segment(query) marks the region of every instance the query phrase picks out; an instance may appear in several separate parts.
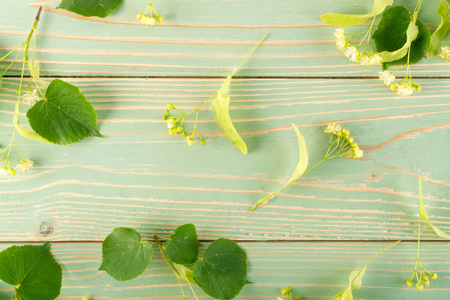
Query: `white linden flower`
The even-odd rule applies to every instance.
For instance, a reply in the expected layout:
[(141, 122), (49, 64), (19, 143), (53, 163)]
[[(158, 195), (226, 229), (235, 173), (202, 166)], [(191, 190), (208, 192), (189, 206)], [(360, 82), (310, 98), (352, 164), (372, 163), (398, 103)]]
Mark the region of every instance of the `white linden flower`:
[(34, 88), (33, 92), (26, 92), (25, 95), (23, 99), (23, 104), (28, 107), (32, 107), (35, 103), (41, 100), (37, 90), (35, 89)]
[(347, 48), (344, 51), (344, 56), (345, 56), (352, 62), (357, 62), (358, 52), (356, 48), (352, 46)]
[(360, 158), (363, 157), (363, 150), (359, 149), (359, 147), (356, 147), (354, 150), (355, 156), (356, 158)]
[(370, 64), (370, 58), (369, 56), (365, 54), (361, 54), (360, 64), (363, 66), (369, 66)]
[(379, 77), (380, 81), (382, 81), (386, 86), (390, 86), (395, 80), (396, 78), (392, 73), (387, 71), (382, 71), (384, 72), (379, 72), (380, 76)]
[(334, 33), (334, 36), (337, 37), (335, 38), (339, 40), (340, 39), (344, 39), (345, 37), (345, 29), (343, 28), (338, 28), (340, 29), (336, 29)]
[(327, 128), (323, 131), (326, 133), (331, 133), (336, 134), (342, 129), (341, 124), (333, 122), (331, 122), (327, 124)]
[(382, 59), (380, 55), (379, 54), (375, 54), (370, 58), (369, 65), (375, 65), (380, 64), (382, 63)]
[(26, 159), (24, 159), (19, 162), (20, 163), (16, 166), (16, 170), (17, 169), (21, 172), (29, 171), (29, 169), (33, 167), (34, 162), (32, 160)]
[(347, 43), (343, 37), (342, 39), (338, 39), (336, 42), (336, 47), (337, 49), (342, 51), (343, 50), (347, 48)]
[(9, 168), (8, 168), (5, 166), (1, 167), (0, 168), (0, 178), (4, 178), (4, 179), (9, 177)]
[(396, 91), (397, 95), (403, 96), (404, 97), (409, 96), (413, 94), (415, 90), (411, 84), (412, 83), (403, 82), (402, 84), (398, 85), (397, 84), (397, 89)]

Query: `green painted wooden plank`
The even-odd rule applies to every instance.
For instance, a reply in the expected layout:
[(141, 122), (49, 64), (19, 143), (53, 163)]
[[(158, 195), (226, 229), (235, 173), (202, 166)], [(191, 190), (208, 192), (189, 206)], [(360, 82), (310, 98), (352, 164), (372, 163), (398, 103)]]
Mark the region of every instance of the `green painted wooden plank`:
[[(240, 243), (247, 252), (249, 260), (249, 279), (254, 283), (244, 287), (241, 293), (236, 299), (274, 299), (280, 295), (280, 289), (290, 284), (296, 293), (300, 294), (303, 299), (329, 299), (343, 290), (348, 283), (348, 274), (355, 269), (360, 269), (373, 254), (384, 247), (388, 243), (313, 243)], [(159, 252), (155, 252), (154, 260), (144, 274), (134, 280), (125, 282), (117, 282), (102, 271), (98, 271), (101, 261), (101, 244), (68, 243), (52, 244), (52, 251), (63, 268), (63, 286), (61, 296), (57, 299), (76, 299), (81, 300), (81, 296), (90, 296), (92, 300), (103, 299), (128, 299), (133, 300), (156, 299), (183, 299), (176, 279), (162, 259)], [(408, 288), (405, 283), (412, 273), (416, 256), (416, 243), (402, 243), (380, 255), (368, 266), (361, 289), (354, 292), (355, 299), (447, 299), (450, 292), (449, 283), (450, 273), (449, 264), (450, 248), (448, 243), (434, 243), (423, 243), (421, 249), (421, 261), (424, 267), (438, 274), (438, 280), (431, 280), (431, 285), (422, 292), (418, 292), (415, 288)], [(11, 299), (12, 289), (0, 282), (0, 298)], [(200, 299), (211, 299), (203, 294), (198, 287), (194, 288)], [(185, 292), (190, 296), (187, 285), (183, 285)], [(2, 244), (2, 249), (6, 248), (8, 244)]]
[[(163, 24), (149, 28), (138, 23), (134, 16), (146, 5), (145, 1), (127, 1), (110, 17), (104, 20), (83, 18), (61, 10), (54, 10), (60, 0), (35, 2), (26, 0), (3, 0), (0, 16), (0, 52), (5, 53), (22, 42), (30, 28), (38, 5), (44, 5), (44, 12), (37, 31), (39, 36), (37, 58), (41, 63), (42, 73), (46, 75), (153, 76), (227, 76), (260, 38), (269, 31), (270, 36), (238, 72), (237, 76), (357, 76), (378, 75), (379, 67), (362, 67), (352, 64), (335, 49), (333, 32), (335, 28), (323, 25), (318, 17), (325, 12), (361, 13), (370, 11), (373, 1), (367, 0), (355, 4), (353, 0), (337, 1), (309, 1), (287, 0), (252, 1), (226, 0), (182, 1), (153, 1), (165, 19)], [(449, 76), (450, 64), (438, 57), (432, 61), (425, 60), (413, 68), (413, 76)], [(438, 4), (424, 4), (420, 17), (430, 29), (436, 28), (440, 20), (435, 12)], [(415, 2), (404, 0), (396, 0), (395, 4), (402, 4), (413, 10)], [(20, 65), (17, 63), (15, 73), (19, 74)]]
[[(92, 138), (71, 146), (43, 145), (17, 138), (17, 143), (25, 155), (36, 162), (36, 168), (29, 173), (19, 174), (13, 179), (0, 181), (0, 241), (57, 240), (102, 240), (115, 226), (131, 226), (143, 232), (145, 236), (168, 233), (180, 224), (191, 222), (197, 224), (201, 238), (228, 237), (241, 240), (304, 239), (416, 239), (418, 211), (418, 172), (424, 177), (424, 198), (431, 220), (445, 231), (450, 232), (448, 200), (450, 196), (449, 170), (445, 166), (449, 141), (449, 80), (420, 80), (424, 91), (408, 98), (397, 97), (375, 80), (356, 80), (236, 79), (231, 84), (231, 116), (248, 144), (249, 154), (245, 156), (235, 149), (222, 134), (209, 108), (201, 112), (199, 129), (207, 139), (207, 144), (188, 147), (183, 138), (168, 135), (166, 126), (161, 116), (167, 104), (171, 102), (184, 109), (194, 108), (217, 91), (221, 84), (220, 79), (91, 79), (69, 78), (70, 82), (79, 86), (98, 111), (101, 131), (107, 139)], [(362, 160), (340, 159), (328, 162), (309, 173), (266, 206), (252, 213), (247, 211), (259, 198), (272, 192), (290, 177), (298, 158), (297, 140), (290, 124), (295, 122), (306, 137), (312, 162), (319, 160), (327, 145), (327, 135), (323, 133), (323, 125), (332, 120), (341, 120), (366, 152)], [(0, 94), (0, 144), (7, 145), (13, 130), (11, 122), (18, 79), (6, 78)], [(427, 228), (423, 238), (435, 239), (436, 235)], [(53, 232), (49, 236), (38, 232), (51, 232), (45, 226), (52, 223)]]

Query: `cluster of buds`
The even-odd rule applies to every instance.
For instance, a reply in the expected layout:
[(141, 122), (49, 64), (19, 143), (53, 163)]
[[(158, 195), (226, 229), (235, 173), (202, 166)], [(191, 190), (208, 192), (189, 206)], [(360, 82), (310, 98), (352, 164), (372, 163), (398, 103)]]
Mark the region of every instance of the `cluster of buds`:
[(6, 179), (4, 178), (14, 177), (16, 174), (16, 169), (21, 172), (29, 171), (29, 169), (33, 167), (33, 161), (28, 159), (22, 159), (17, 165), (15, 169), (12, 167), (10, 163), (8, 165), (9, 159), (7, 159), (7, 163), (4, 166), (0, 167), (0, 178)]
[(422, 268), (421, 269), (418, 273), (415, 269), (411, 277), (411, 279), (407, 280), (406, 283), (410, 288), (414, 285), (414, 281), (413, 280), (415, 274), (416, 276), (417, 282), (416, 287), (419, 291), (423, 291), (425, 285), (427, 288), (430, 284), (430, 278), (434, 280), (438, 277), (436, 273), (431, 273)]
[[(293, 297), (291, 292), (292, 288), (291, 286), (287, 286), (287, 287), (282, 289), (282, 295), (287, 296), (289, 300), (301, 300), (301, 296), (297, 296)], [(277, 299), (275, 300), (285, 300), (285, 299), (281, 297), (277, 297)]]
[(343, 52), (344, 56), (348, 58), (350, 62), (359, 63), (363, 66), (368, 66), (381, 64), (383, 61), (381, 57), (378, 53), (368, 53), (359, 51), (356, 47), (350, 45), (348, 41), (345, 36), (345, 32), (344, 28), (336, 29), (334, 34), (336, 38), (336, 48)]
[(363, 157), (363, 150), (361, 150), (356, 142), (354, 142), (354, 138), (350, 136), (350, 131), (342, 128), (341, 124), (333, 122), (331, 122), (327, 124), (327, 128), (323, 132), (328, 133), (331, 135), (329, 136), (334, 135), (336, 136), (338, 140), (338, 144), (339, 144), (339, 140), (342, 140), (341, 150), (345, 150), (349, 148), (349, 151), (346, 152), (353, 158), (359, 158)]
[[(167, 107), (162, 118), (166, 121), (168, 130), (170, 135), (179, 134), (186, 138), (186, 141), (189, 146), (193, 145), (195, 143), (194, 134), (197, 134), (200, 139), (200, 145), (204, 145), (206, 142), (201, 136), (195, 128), (189, 131), (184, 131), (183, 123), (187, 114), (176, 108), (171, 102)], [(178, 116), (172, 115), (171, 110), (177, 111), (182, 114)]]
[(440, 57), (444, 59), (447, 59), (450, 63), (450, 47), (448, 46), (444, 46), (446, 47), (441, 47), (442, 52), (440, 53)]
[[(156, 24), (156, 22), (161, 23), (163, 22), (163, 17), (157, 13), (156, 9), (154, 7), (151, 2), (150, 0), (149, 3), (143, 12), (142, 12), (137, 15), (137, 19), (143, 24), (152, 26)], [(154, 12), (155, 16), (154, 18), (153, 14)], [(150, 13), (150, 15), (147, 14)]]

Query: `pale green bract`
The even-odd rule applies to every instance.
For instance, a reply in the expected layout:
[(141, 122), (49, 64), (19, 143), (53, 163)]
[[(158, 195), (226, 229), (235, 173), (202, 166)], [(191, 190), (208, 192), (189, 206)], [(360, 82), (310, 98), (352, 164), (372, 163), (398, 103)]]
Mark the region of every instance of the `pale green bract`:
[(230, 97), (228, 96), (228, 92), (230, 84), (232, 77), (236, 71), (236, 69), (232, 75), (228, 76), (222, 85), (217, 95), (212, 102), (212, 107), (217, 121), (221, 129), (225, 135), (243, 154), (247, 154), (247, 146), (235, 128), (231, 120), (229, 113), (229, 109)]
[(342, 27), (348, 27), (358, 25), (364, 23), (368, 18), (376, 16), (382, 13), (386, 7), (392, 5), (394, 0), (375, 0), (373, 7), (371, 12), (367, 14), (345, 14), (331, 13), (323, 14), (321, 17), (322, 22), (326, 24), (331, 25)]
[(439, 26), (433, 34), (432, 34), (429, 48), (427, 49), (426, 56), (429, 59), (433, 59), (437, 54), (442, 40), (445, 36), (447, 34), (450, 23), (449, 6), (447, 0), (441, 0), (439, 6), (437, 10), (437, 14), (441, 17), (441, 22)]
[(362, 280), (368, 265), (374, 258), (382, 252), (391, 247), (399, 243), (401, 241), (398, 241), (384, 248), (371, 257), (364, 266), (361, 270), (355, 270), (350, 273), (349, 278), (349, 284), (344, 291), (333, 297), (332, 300), (353, 300), (352, 290), (357, 290), (361, 288), (362, 284)]
[(267, 203), (271, 199), (277, 195), (281, 190), (288, 186), (302, 176), (306, 170), (308, 165), (308, 152), (306, 142), (304, 137), (296, 126), (293, 122), (291, 125), (296, 133), (298, 141), (299, 149), (299, 160), (293, 174), (287, 183), (280, 188), (280, 189), (266, 197), (258, 201), (257, 205), (251, 208), (251, 211), (260, 205)]
[(415, 24), (415, 21), (417, 17), (416, 15), (409, 25), (407, 31), (407, 40), (403, 47), (395, 51), (390, 52), (388, 51), (383, 51), (379, 53), (380, 57), (382, 58), (382, 62), (388, 62), (395, 61), (402, 58), (403, 57), (408, 53), (408, 50), (411, 45), (411, 44), (416, 38), (418, 34), (418, 28)]
[(425, 220), (426, 223), (434, 230), (436, 234), (443, 238), (448, 239), (450, 239), (450, 235), (438, 228), (433, 225), (430, 221), (428, 217), (424, 206), (422, 194), (422, 186), (421, 179), (419, 176), (419, 189), (420, 209), (420, 217)]
[(183, 265), (177, 264), (173, 262), (171, 262), (174, 267), (176, 270), (175, 274), (179, 280), (182, 280), (190, 283), (191, 284), (197, 285), (193, 277), (193, 271), (187, 267)]
[(34, 132), (24, 128), (21, 126), (18, 120), (19, 114), (19, 107), (20, 103), (18, 101), (16, 105), (15, 104), (15, 109), (13, 117), (13, 121), (15, 128), (19, 134), (25, 138), (39, 142), (47, 144), (52, 144), (52, 143), (38, 134)]

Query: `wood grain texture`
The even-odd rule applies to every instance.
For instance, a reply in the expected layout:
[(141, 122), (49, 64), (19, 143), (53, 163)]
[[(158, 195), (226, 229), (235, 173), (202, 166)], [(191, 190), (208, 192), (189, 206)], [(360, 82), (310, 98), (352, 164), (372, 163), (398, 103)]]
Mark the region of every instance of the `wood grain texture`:
[[(343, 290), (348, 283), (348, 274), (353, 270), (362, 268), (370, 257), (388, 244), (384, 243), (312, 243), (240, 243), (247, 252), (249, 260), (249, 279), (254, 283), (244, 287), (241, 293), (236, 299), (268, 299), (272, 300), (281, 295), (281, 288), (291, 284), (295, 293), (301, 295), (303, 299), (329, 299)], [(156, 250), (153, 260), (143, 275), (131, 281), (123, 282), (116, 281), (104, 272), (97, 270), (101, 263), (101, 244), (68, 243), (52, 244), (52, 251), (63, 268), (63, 286), (61, 296), (57, 299), (76, 299), (81, 300), (81, 296), (89, 296), (91, 300), (111, 300), (126, 299), (133, 300), (156, 299), (183, 299), (177, 280), (163, 261), (160, 255)], [(446, 299), (449, 291), (450, 268), (449, 264), (450, 248), (448, 243), (424, 243), (421, 248), (421, 262), (425, 268), (438, 274), (438, 280), (432, 280), (430, 286), (420, 293), (414, 288), (408, 288), (405, 283), (412, 273), (416, 256), (416, 243), (401, 243), (381, 254), (369, 264), (363, 280), (362, 288), (354, 292), (355, 299), (367, 300), (372, 299), (409, 299)], [(0, 282), (0, 298), (11, 299), (12, 289)], [(198, 287), (194, 288), (200, 299), (209, 299)], [(188, 285), (183, 285), (185, 291), (189, 297)], [(2, 244), (2, 249), (7, 247), (7, 244)]]
[[(119, 9), (106, 19), (85, 18), (56, 8), (60, 0), (3, 0), (0, 15), (0, 51), (4, 53), (22, 43), (30, 29), (38, 6), (43, 4), (44, 10), (37, 32), (38, 36), (37, 58), (41, 64), (41, 70), (43, 75), (139, 76), (227, 76), (260, 38), (266, 33), (270, 33), (269, 37), (239, 71), (237, 76), (361, 76), (378, 75), (380, 67), (361, 67), (351, 63), (334, 48), (334, 28), (321, 23), (319, 16), (325, 12), (365, 13), (371, 10), (372, 1), (361, 1), (355, 4), (353, 0), (337, 1), (331, 0), (321, 1), (269, 0), (262, 3), (258, 0), (217, 0), (189, 1), (177, 0), (167, 1), (155, 0), (154, 4), (164, 17), (164, 23), (150, 28), (139, 23), (135, 15), (145, 7), (146, 1), (125, 1)], [(450, 64), (439, 57), (431, 61), (425, 60), (412, 69), (414, 76), (449, 76)], [(441, 19), (436, 14), (438, 0), (434, 5), (424, 5), (419, 18), (431, 29), (436, 29)], [(407, 0), (396, 0), (395, 4), (404, 5), (413, 11), (415, 3)], [(19, 74), (20, 65), (16, 64), (14, 73)], [(362, 26), (352, 30), (356, 33), (366, 27)]]
[[(442, 159), (447, 157), (450, 108), (447, 100), (450, 90), (450, 80), (422, 80), (423, 91), (408, 98), (398, 97), (375, 80), (351, 80), (237, 79), (231, 83), (231, 116), (249, 147), (249, 155), (243, 155), (223, 136), (209, 108), (201, 111), (199, 128), (208, 144), (189, 147), (181, 136), (170, 136), (161, 117), (168, 102), (186, 110), (194, 108), (215, 93), (222, 83), (220, 79), (88, 79), (72, 78), (67, 80), (80, 87), (99, 114), (100, 130), (107, 138), (90, 138), (78, 144), (67, 146), (44, 145), (18, 138), (17, 143), (25, 155), (36, 162), (36, 169), (0, 183), (1, 208), (0, 241), (70, 240), (101, 240), (116, 226), (134, 227), (147, 236), (168, 233), (181, 224), (192, 222), (198, 226), (201, 238), (208, 239), (224, 236), (239, 240), (405, 239), (416, 239), (418, 211), (418, 173), (424, 177), (424, 198), (431, 220), (442, 229), (450, 232), (449, 204), (450, 194), (449, 169), (443, 166)], [(271, 193), (290, 177), (298, 159), (297, 141), (290, 122), (297, 124), (307, 140), (311, 163), (318, 161), (327, 149), (328, 137), (322, 130), (325, 123), (333, 120), (340, 121), (365, 151), (364, 158), (359, 160), (339, 158), (326, 162), (302, 178), (265, 206), (252, 213), (247, 211), (259, 198)], [(18, 79), (7, 78), (0, 93), (0, 129), (2, 146), (9, 142), (13, 130), (11, 122)], [(52, 234), (39, 234), (42, 222), (53, 225)], [(427, 228), (422, 238), (437, 239), (436, 235)]]

